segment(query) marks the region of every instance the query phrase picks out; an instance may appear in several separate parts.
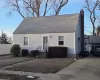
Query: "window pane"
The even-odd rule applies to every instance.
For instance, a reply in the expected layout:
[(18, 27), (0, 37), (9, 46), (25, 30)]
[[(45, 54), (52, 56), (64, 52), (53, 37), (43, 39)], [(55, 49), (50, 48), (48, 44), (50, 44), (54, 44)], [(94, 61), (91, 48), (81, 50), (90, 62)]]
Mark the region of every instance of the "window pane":
[(64, 45), (64, 41), (59, 41), (59, 45)]
[(59, 36), (59, 41), (64, 41), (64, 36)]
[(24, 37), (24, 45), (28, 45), (28, 37)]

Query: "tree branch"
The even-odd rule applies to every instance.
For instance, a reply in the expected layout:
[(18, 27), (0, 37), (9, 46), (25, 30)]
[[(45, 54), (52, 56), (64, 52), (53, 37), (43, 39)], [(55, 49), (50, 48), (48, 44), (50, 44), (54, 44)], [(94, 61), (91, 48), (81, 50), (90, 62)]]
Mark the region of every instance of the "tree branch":
[(60, 5), (59, 6), (57, 10), (56, 9), (56, 14), (54, 15), (58, 15), (63, 6), (67, 4), (68, 2), (68, 0), (64, 0), (66, 1), (62, 0), (61, 1), (59, 0)]
[(89, 11), (90, 15), (89, 18), (90, 16), (90, 20), (92, 24), (93, 28), (93, 35), (95, 35), (95, 24), (96, 18), (95, 11), (98, 6), (100, 3), (100, 1), (98, 0), (96, 1), (92, 8), (90, 8), (91, 3), (90, 5), (89, 0), (86, 0), (85, 3), (86, 3), (86, 7), (85, 8)]
[[(33, 16), (37, 17), (42, 16), (46, 16), (48, 12), (51, 12), (49, 11), (53, 12), (54, 9), (54, 15), (58, 15), (61, 10), (64, 6), (65, 5), (68, 3), (68, 0), (11, 0), (7, 0), (7, 3), (12, 10), (11, 11), (11, 12), (16, 11), (24, 18), (25, 18), (27, 14), (29, 15), (30, 14), (33, 18)], [(23, 13), (24, 10), (25, 10), (26, 13)], [(46, 1), (45, 4), (42, 2)], [(24, 8), (24, 9), (23, 11), (22, 8)], [(43, 13), (43, 15), (40, 14)], [(51, 1), (51, 3), (49, 2)]]
[(48, 0), (47, 0), (45, 6), (45, 8), (43, 16), (45, 16), (47, 11), (48, 4)]
[(19, 7), (18, 0), (16, 0), (16, 6), (17, 10), (22, 17), (25, 18), (25, 17), (21, 12)]

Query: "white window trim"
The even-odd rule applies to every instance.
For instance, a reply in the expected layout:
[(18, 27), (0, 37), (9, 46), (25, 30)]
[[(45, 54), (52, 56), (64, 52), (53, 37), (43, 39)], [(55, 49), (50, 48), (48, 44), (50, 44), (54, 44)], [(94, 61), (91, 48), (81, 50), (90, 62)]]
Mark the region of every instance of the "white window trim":
[(28, 45), (24, 45), (24, 42), (23, 42), (23, 46), (29, 46), (29, 36), (25, 36), (24, 35), (23, 40), (24, 41), (24, 38), (27, 37), (28, 39)]

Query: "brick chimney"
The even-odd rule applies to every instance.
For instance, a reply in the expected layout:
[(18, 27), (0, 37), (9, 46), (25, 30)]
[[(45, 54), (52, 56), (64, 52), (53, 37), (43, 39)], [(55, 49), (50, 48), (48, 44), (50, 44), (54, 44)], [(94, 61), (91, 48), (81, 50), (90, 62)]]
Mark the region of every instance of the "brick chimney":
[(85, 10), (81, 9), (80, 14), (80, 25), (81, 29), (80, 27), (81, 31), (80, 29), (81, 33), (80, 31), (81, 35), (81, 54), (84, 54), (84, 11)]

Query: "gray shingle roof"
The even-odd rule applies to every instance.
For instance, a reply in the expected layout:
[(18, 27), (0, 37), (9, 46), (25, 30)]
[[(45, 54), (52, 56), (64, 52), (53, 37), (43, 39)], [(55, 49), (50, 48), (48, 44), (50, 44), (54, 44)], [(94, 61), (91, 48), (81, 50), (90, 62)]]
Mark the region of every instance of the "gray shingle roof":
[(89, 39), (89, 43), (91, 44), (95, 43), (93, 44), (97, 43), (100, 43), (100, 36), (90, 36)]
[(32, 34), (36, 33), (34, 34), (47, 33), (71, 33), (76, 31), (76, 27), (78, 22), (79, 16), (79, 14), (70, 14), (66, 15), (52, 16), (40, 17), (34, 18), (36, 17), (29, 18), (25, 18), (19, 26), (14, 32), (13, 34)]
[(0, 38), (0, 45), (1, 43), (1, 36)]

